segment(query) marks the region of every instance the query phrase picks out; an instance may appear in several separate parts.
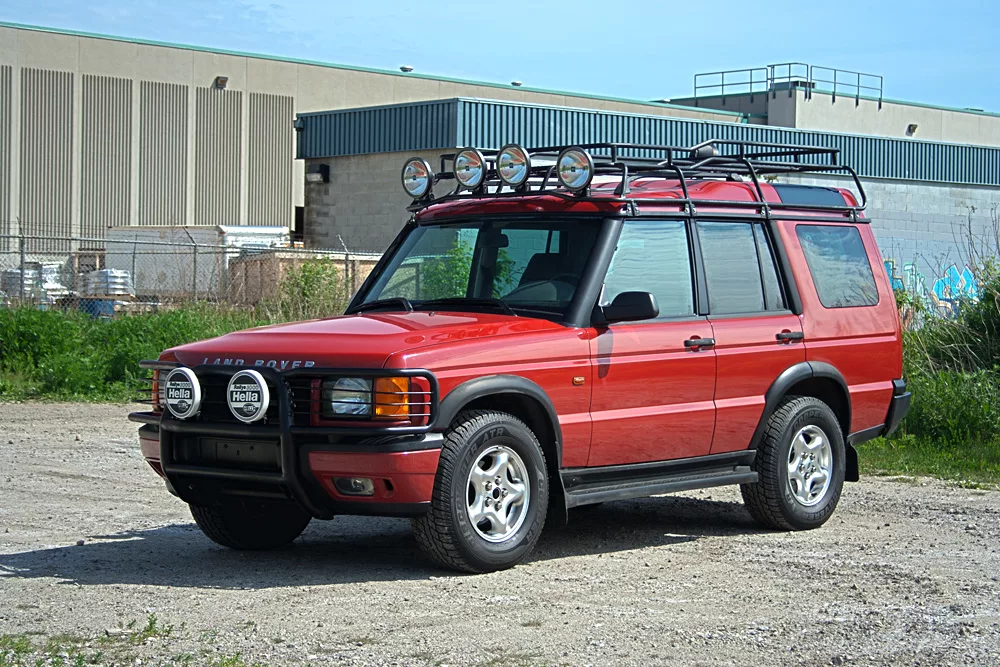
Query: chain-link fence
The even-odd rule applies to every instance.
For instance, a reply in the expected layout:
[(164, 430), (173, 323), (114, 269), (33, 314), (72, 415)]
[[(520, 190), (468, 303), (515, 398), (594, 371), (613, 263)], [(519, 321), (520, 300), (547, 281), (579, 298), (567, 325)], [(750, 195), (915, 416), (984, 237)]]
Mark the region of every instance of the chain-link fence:
[(381, 256), (376, 253), (358, 253), (343, 249), (307, 249), (289, 241), (287, 231), (267, 234), (248, 230), (244, 235), (221, 236), (208, 228), (203, 232), (188, 227), (152, 230), (119, 228), (109, 232), (108, 238), (0, 235), (0, 307), (30, 306), (45, 309), (79, 310), (102, 318), (127, 313), (150, 312), (198, 302), (250, 308), (275, 302), (293, 292), (306, 299), (310, 289), (336, 290), (336, 298), (344, 302), (360, 286)]

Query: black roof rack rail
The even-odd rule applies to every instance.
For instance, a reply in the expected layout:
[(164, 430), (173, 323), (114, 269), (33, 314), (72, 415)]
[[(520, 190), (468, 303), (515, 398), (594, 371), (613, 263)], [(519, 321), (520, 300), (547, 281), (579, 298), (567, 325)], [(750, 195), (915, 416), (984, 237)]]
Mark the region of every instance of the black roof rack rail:
[[(635, 215), (640, 204), (677, 206), (690, 215), (696, 204), (754, 209), (761, 217), (769, 218), (773, 210), (835, 211), (857, 222), (867, 205), (867, 196), (855, 169), (839, 163), (839, 149), (825, 147), (720, 139), (712, 139), (689, 147), (649, 144), (605, 142), (542, 147), (528, 149), (533, 162), (527, 183), (515, 190), (503, 183), (496, 172), (497, 150), (481, 150), (487, 162), (487, 171), (481, 187), (470, 191), (457, 187), (446, 195), (436, 198), (430, 193), (422, 199), (415, 200), (408, 210), (415, 212), (433, 204), (457, 200), (506, 198), (542, 193), (577, 200), (625, 204), (625, 209)], [(859, 204), (839, 206), (766, 201), (759, 181), (762, 177), (792, 174), (816, 174), (831, 173), (851, 176), (859, 196)], [(589, 188), (577, 193), (560, 188), (554, 178), (555, 160), (562, 151), (571, 147), (587, 150), (593, 159), (595, 176), (616, 175), (620, 180), (611, 197), (592, 197)], [(691, 199), (687, 182), (694, 179), (742, 180), (747, 177), (757, 200), (751, 202), (742, 201)], [(637, 180), (659, 178), (679, 181), (682, 197), (673, 199), (630, 196), (630, 184)], [(454, 172), (447, 167), (458, 156), (456, 151), (440, 155), (440, 169), (434, 176), (434, 183), (454, 179)]]

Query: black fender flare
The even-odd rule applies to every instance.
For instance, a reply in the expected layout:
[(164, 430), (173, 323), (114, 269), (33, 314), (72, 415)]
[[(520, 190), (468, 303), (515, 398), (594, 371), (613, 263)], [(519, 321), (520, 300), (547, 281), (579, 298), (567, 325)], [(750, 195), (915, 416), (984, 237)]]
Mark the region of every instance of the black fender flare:
[(553, 434), (556, 460), (550, 464), (553, 492), (552, 497), (558, 499), (564, 514), (568, 517), (565, 499), (565, 491), (559, 471), (562, 467), (562, 434), (557, 412), (551, 400), (542, 387), (530, 380), (521, 376), (500, 374), (476, 378), (465, 382), (457, 386), (441, 399), (436, 424), (438, 429), (445, 430), (464, 407), (478, 399), (492, 396), (513, 394), (527, 397), (540, 404)]
[(852, 411), (847, 382), (837, 368), (828, 363), (815, 361), (803, 361), (787, 368), (777, 377), (765, 393), (765, 406), (757, 427), (754, 432), (749, 449), (756, 449), (762, 439), (767, 422), (792, 387), (803, 380), (814, 378), (820, 378), (832, 380), (840, 387), (845, 401), (844, 406), (845, 410), (843, 428), (846, 459), (846, 481), (858, 481), (859, 477), (857, 451), (849, 441), (848, 437), (850, 430)]

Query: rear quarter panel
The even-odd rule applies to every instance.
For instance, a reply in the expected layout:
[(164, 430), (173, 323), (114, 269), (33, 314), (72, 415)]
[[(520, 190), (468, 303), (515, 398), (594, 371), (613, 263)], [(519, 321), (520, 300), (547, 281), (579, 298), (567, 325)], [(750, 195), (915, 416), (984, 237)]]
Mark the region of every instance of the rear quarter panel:
[(779, 226), (803, 305), (803, 326), (807, 361), (827, 363), (838, 369), (847, 382), (852, 408), (851, 433), (877, 426), (885, 422), (892, 392), (892, 380), (902, 377), (902, 342), (900, 321), (895, 300), (875, 238), (868, 224), (849, 225), (857, 227), (862, 238), (878, 291), (878, 304), (869, 307), (825, 308), (819, 298), (796, 232), (796, 226), (807, 224), (837, 224), (791, 221), (781, 221)]

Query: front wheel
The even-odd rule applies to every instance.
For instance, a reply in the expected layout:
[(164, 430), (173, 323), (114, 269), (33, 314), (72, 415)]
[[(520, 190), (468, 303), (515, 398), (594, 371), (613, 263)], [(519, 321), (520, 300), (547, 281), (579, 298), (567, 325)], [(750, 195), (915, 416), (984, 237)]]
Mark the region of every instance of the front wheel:
[(220, 545), (239, 550), (265, 550), (284, 546), (298, 537), (310, 522), (311, 517), (293, 504), (259, 503), (248, 501), (239, 501), (216, 505), (190, 505), (191, 513), (198, 526), (206, 536)]
[(740, 485), (746, 508), (757, 521), (767, 527), (786, 530), (804, 530), (818, 527), (827, 521), (837, 506), (845, 479), (845, 445), (840, 425), (830, 407), (818, 399), (807, 397), (796, 397), (785, 400), (768, 420), (764, 436), (759, 445), (753, 467), (759, 478), (756, 483)]
[(414, 521), (414, 532), (419, 545), (431, 559), (445, 567), (462, 571), (480, 573), (509, 568), (526, 558), (539, 539), (546, 515), (548, 500), (548, 483), (544, 455), (535, 435), (522, 421), (507, 413), (488, 411), (468, 411), (459, 415), (446, 433), (429, 512)]

